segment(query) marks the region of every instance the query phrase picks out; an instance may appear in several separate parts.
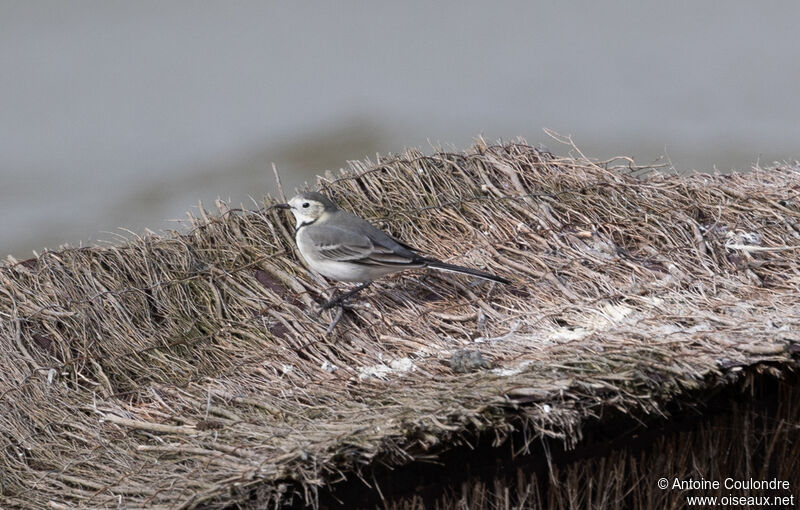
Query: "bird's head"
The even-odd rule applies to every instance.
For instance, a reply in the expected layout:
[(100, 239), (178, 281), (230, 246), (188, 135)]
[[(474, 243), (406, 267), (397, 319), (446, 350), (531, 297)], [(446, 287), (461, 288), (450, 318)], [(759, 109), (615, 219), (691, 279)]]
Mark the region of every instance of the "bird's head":
[(299, 227), (304, 224), (308, 224), (318, 220), (327, 214), (334, 212), (338, 209), (335, 203), (325, 196), (316, 192), (307, 192), (298, 195), (289, 200), (287, 204), (281, 204), (279, 207), (290, 210), (296, 219), (296, 226)]

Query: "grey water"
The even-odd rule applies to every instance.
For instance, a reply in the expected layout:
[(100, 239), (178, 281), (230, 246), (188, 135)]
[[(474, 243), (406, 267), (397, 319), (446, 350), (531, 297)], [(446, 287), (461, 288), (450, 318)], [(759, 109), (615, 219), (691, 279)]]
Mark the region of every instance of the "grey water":
[(347, 161), (414, 146), (430, 153), (438, 143), (452, 149), (465, 149), (478, 134), (490, 141), (520, 136), (562, 154), (570, 151), (543, 133), (545, 127), (571, 137), (585, 155), (602, 159), (617, 155), (632, 155), (641, 163), (663, 160), (679, 171), (741, 170), (800, 157), (800, 36), (800, 3), (794, 1), (560, 2), (249, 2), (0, 0), (0, 256), (27, 257), (33, 250), (116, 240), (121, 227), (136, 231), (169, 227), (200, 201), (210, 206), (217, 196), (248, 207), (275, 189), (270, 163), (277, 164), (289, 189), (329, 169), (344, 167)]

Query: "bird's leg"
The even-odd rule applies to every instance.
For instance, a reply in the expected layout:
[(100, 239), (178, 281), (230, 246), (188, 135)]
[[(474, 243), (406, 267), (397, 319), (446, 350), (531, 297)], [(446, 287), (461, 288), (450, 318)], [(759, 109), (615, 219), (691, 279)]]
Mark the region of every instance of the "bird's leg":
[(329, 326), (326, 331), (326, 336), (330, 335), (334, 329), (341, 319), (342, 317), (344, 308), (340, 306), (339, 308), (338, 306), (337, 312)]
[(321, 311), (328, 309), (332, 307), (337, 306), (341, 307), (345, 300), (349, 298), (368, 287), (372, 282), (364, 282), (349, 291), (338, 296), (333, 298), (325, 303), (321, 307)]

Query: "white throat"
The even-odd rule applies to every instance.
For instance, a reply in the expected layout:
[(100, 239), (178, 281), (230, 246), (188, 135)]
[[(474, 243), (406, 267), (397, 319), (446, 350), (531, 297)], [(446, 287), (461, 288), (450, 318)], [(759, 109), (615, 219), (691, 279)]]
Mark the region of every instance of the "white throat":
[(295, 228), (298, 229), (305, 224), (311, 223), (315, 221), (315, 218), (305, 214), (301, 211), (295, 210), (293, 208), (292, 212), (295, 217), (296, 223)]

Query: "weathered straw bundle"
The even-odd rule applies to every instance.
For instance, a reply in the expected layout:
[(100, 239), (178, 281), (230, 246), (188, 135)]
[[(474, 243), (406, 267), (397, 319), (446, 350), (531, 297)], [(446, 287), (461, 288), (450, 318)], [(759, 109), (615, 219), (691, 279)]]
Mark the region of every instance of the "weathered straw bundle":
[[(703, 413), (686, 410), (660, 426), (637, 426), (629, 420), (604, 420), (602, 424), (586, 429), (589, 436), (574, 450), (546, 449), (534, 443), (531, 454), (513, 456), (513, 450), (479, 446), (467, 453), (456, 450), (440, 458), (443, 466), (429, 467), (418, 475), (411, 467), (394, 471), (392, 477), (381, 479), (381, 491), (388, 503), (383, 505), (379, 497), (356, 486), (358, 482), (337, 486), (337, 497), (353, 507), (383, 507), (393, 510), (423, 510), (427, 508), (470, 510), (486, 509), (551, 510), (582, 509), (612, 510), (702, 507), (762, 506), (795, 507), (800, 483), (800, 389), (796, 376), (785, 382), (754, 376), (745, 379), (703, 405)], [(775, 480), (788, 481), (789, 490), (731, 490), (726, 481)], [(723, 498), (732, 495), (739, 498), (753, 497), (790, 498), (788, 504), (770, 501), (770, 505), (725, 503)], [(671, 488), (678, 481), (720, 482), (716, 489), (708, 485), (684, 490)], [(691, 497), (717, 497), (717, 504), (689, 505)], [(658, 486), (661, 478), (668, 481), (667, 490)]]
[(315, 501), (320, 487), (359, 476), (372, 484), (371, 468), (428, 460), (481, 434), (492, 433), (499, 443), (516, 427), (532, 441), (541, 438), (575, 446), (587, 421), (601, 421), (612, 412), (646, 420), (663, 417), (670, 402), (695, 403), (757, 366), (777, 374), (794, 367), (800, 340), (800, 168), (785, 166), (733, 175), (648, 176), (625, 160), (596, 164), (580, 159), (558, 159), (523, 144), (487, 147), (481, 143), (467, 154), (416, 154), (357, 164), (339, 177), (320, 180), (320, 187), (346, 209), (355, 210), (435, 257), (514, 278), (513, 286), (471, 285), (467, 278), (445, 274), (409, 274), (387, 279), (367, 292), (329, 338), (323, 336), (331, 316), (314, 317), (313, 306), (332, 290), (297, 261), (289, 218), (276, 211), (220, 210), (220, 215), (201, 214), (188, 234), (138, 237), (118, 246), (68, 249), (0, 267), (0, 507), (209, 508)]

